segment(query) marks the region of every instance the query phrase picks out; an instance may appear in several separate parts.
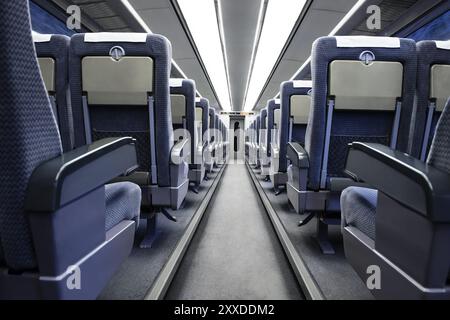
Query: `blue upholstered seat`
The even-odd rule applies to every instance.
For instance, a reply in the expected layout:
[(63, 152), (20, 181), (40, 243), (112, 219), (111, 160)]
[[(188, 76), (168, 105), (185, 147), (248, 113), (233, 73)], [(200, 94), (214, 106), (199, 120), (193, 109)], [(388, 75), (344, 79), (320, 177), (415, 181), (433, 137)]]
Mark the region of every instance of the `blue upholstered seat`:
[[(417, 43), (417, 76), (416, 93), (417, 105), (422, 107), (417, 109), (414, 118), (414, 127), (413, 136), (411, 140), (411, 154), (424, 162), (429, 151), (436, 127), (437, 123), (442, 112), (445, 101), (446, 96), (442, 97), (442, 93), (434, 92), (433, 87), (437, 85), (443, 85), (442, 81), (449, 81), (445, 79), (436, 82), (431, 80), (436, 74), (437, 68), (450, 65), (450, 49), (444, 45), (439, 45), (440, 42), (425, 40)], [(450, 40), (445, 42), (450, 44)]]
[[(349, 225), (355, 227), (375, 241), (375, 224), (377, 201), (378, 191), (373, 189), (357, 187), (349, 187), (342, 192), (341, 199), (342, 225), (345, 226)], [(436, 132), (427, 161), (428, 164), (445, 172), (450, 173), (450, 163), (448, 155), (448, 151), (450, 148), (450, 115), (448, 111), (443, 113), (438, 122)], [(449, 99), (444, 110), (450, 108), (450, 99)]]
[(342, 221), (343, 225), (349, 225), (355, 227), (375, 241), (375, 219), (378, 190), (359, 187), (349, 187), (342, 192), (341, 199)]
[(69, 85), (68, 76), (68, 63), (70, 38), (62, 35), (49, 35), (33, 34), (33, 39), (35, 46), (37, 57), (41, 59), (51, 59), (54, 63), (53, 73), (54, 83), (52, 88), (46, 88), (54, 105), (54, 110), (61, 138), (62, 147), (64, 152), (71, 150), (73, 146), (73, 122), (71, 104), (67, 103), (68, 99), (68, 89)]
[[(171, 67), (171, 44), (164, 36), (153, 34), (129, 33), (88, 33), (75, 35), (71, 38), (70, 51), (70, 85), (73, 111), (74, 131), (74, 146), (78, 147), (87, 143), (109, 137), (133, 137), (136, 141), (137, 155), (139, 164), (138, 175), (130, 175), (120, 179), (140, 184), (142, 191), (142, 204), (147, 207), (179, 209), (187, 193), (189, 183), (185, 162), (191, 151), (186, 141), (178, 141), (178, 137), (174, 137), (174, 129), (172, 121), (169, 78)], [(126, 62), (123, 64), (111, 64), (110, 53), (113, 48), (120, 48), (124, 55), (117, 59)], [(122, 79), (132, 79), (141, 76), (145, 79), (149, 74), (153, 74), (153, 78), (139, 81), (143, 86), (134, 83), (126, 87), (121, 83)], [(193, 111), (192, 108), (187, 120), (188, 130), (192, 130)], [(172, 162), (176, 152), (181, 158), (180, 164)], [(194, 103), (194, 91), (191, 87), (190, 103)], [(100, 89), (95, 86), (106, 82), (107, 86)], [(124, 92), (117, 93), (117, 85)], [(174, 94), (182, 94), (181, 91), (174, 90)], [(147, 176), (151, 179), (135, 179)], [(108, 71), (108, 76), (99, 70)], [(92, 70), (94, 74), (89, 74), (86, 70)], [(93, 71), (97, 66), (101, 69)], [(189, 82), (184, 80), (182, 85)], [(106, 64), (101, 66), (100, 61)]]
[[(124, 172), (131, 172), (137, 165), (135, 145), (131, 138), (110, 138), (64, 153), (61, 137), (37, 61), (31, 31), (28, 0), (4, 1), (0, 13), (0, 76), (0, 117), (2, 121), (0, 128), (0, 166), (2, 170), (0, 185), (2, 200), (0, 206), (0, 299), (95, 299), (132, 249), (136, 223), (139, 219), (140, 191), (138, 186), (131, 184), (103, 185)], [(69, 267), (79, 268), (86, 280), (79, 290), (72, 290), (67, 285)]]
[(141, 190), (138, 185), (130, 182), (120, 182), (111, 184), (105, 185), (106, 215), (105, 231), (109, 231), (110, 229), (124, 220), (132, 220), (136, 221), (136, 230), (139, 224), (139, 220), (141, 197)]

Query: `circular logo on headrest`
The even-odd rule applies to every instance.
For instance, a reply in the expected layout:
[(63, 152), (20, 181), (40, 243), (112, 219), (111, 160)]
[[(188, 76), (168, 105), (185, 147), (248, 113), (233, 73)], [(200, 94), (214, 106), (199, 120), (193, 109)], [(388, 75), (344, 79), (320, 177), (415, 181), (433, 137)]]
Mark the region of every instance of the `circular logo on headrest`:
[(122, 47), (118, 46), (115, 46), (111, 48), (109, 54), (113, 60), (118, 61), (124, 56), (125, 56), (125, 51)]
[(366, 65), (368, 65), (375, 60), (375, 56), (373, 52), (369, 51), (364, 51), (360, 54), (359, 59)]

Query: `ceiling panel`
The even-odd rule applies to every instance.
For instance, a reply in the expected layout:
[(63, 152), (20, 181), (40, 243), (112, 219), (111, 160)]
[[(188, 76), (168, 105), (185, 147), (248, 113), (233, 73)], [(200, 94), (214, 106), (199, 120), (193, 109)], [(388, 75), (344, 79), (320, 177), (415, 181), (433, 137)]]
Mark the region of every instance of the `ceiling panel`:
[(168, 0), (129, 0), (130, 4), (137, 10), (150, 9), (164, 8), (168, 8), (172, 6)]
[(172, 5), (169, 0), (130, 0), (130, 2), (144, 21), (154, 33), (161, 34), (168, 38), (172, 45), (172, 52), (173, 58), (189, 79), (195, 80), (197, 89), (203, 97), (207, 98), (211, 104), (218, 108), (218, 104), (204, 72), (199, 62), (184, 30), (176, 14)]
[(261, 0), (227, 0), (221, 2), (222, 6), (222, 14), (225, 39), (227, 50), (227, 55), (229, 66), (229, 73), (233, 110), (241, 110), (243, 102), (252, 53), (253, 45), (258, 22), (258, 18)]
[(211, 106), (218, 108), (218, 104), (216, 99), (206, 78), (200, 65), (196, 59), (182, 59), (177, 61), (178, 64), (183, 70), (188, 77), (195, 80), (197, 89), (203, 96), (209, 100)]
[(163, 9), (138, 10), (138, 12), (143, 19), (154, 33), (161, 34), (168, 38), (172, 45), (172, 53), (173, 57), (177, 62), (177, 59), (191, 58), (195, 58), (195, 54), (187, 38), (183, 29), (180, 24), (178, 19), (171, 8), (161, 8)]
[(322, 0), (318, 1), (313, 1), (311, 8), (312, 9), (330, 10), (340, 12), (345, 12), (345, 13), (349, 11), (357, 1), (353, 0), (331, 0), (333, 1), (327, 0)]

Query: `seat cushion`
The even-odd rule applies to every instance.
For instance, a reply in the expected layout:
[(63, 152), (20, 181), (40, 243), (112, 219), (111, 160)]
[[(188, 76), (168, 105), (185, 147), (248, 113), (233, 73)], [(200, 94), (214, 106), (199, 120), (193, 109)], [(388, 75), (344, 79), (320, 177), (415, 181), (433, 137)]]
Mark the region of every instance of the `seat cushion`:
[(120, 182), (106, 185), (105, 188), (106, 210), (106, 220), (105, 229), (108, 231), (119, 223), (124, 220), (135, 220), (138, 226), (140, 212), (141, 198), (141, 190), (138, 185), (130, 182)]
[(358, 187), (349, 187), (342, 192), (341, 199), (342, 222), (344, 226), (350, 225), (356, 228), (365, 234), (373, 240), (375, 240), (375, 222), (377, 199), (378, 191), (373, 189)]

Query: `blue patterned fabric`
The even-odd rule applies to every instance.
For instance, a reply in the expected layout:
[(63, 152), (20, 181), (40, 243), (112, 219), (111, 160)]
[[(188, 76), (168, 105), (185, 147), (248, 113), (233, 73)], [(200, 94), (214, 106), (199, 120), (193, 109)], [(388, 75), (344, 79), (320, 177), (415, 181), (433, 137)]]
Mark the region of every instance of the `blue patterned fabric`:
[(267, 151), (267, 156), (270, 156), (272, 140), (272, 130), (274, 130), (274, 112), (276, 109), (280, 109), (280, 104), (277, 104), (275, 99), (270, 99), (272, 100), (268, 100), (267, 104), (268, 122), (268, 128)]
[[(311, 88), (294, 88), (294, 81), (286, 81), (281, 84), (280, 88), (281, 106), (281, 121), (279, 135), (279, 172), (286, 172), (287, 168), (287, 160), (286, 156), (287, 152), (287, 145), (289, 138), (290, 125), (291, 105), (290, 101), (293, 95), (306, 95), (310, 92)], [(301, 140), (298, 130), (295, 136), (295, 141), (304, 143), (305, 140), (304, 135)], [(294, 134), (292, 136), (294, 139)]]
[(215, 128), (215, 112), (213, 107), (209, 107), (208, 113), (209, 115), (209, 130), (210, 128), (209, 134), (210, 142), (213, 142), (214, 140), (214, 136), (212, 133)]
[(303, 146), (304, 146), (306, 129), (307, 129), (307, 125), (305, 124), (293, 124), (292, 129), (292, 135), (291, 140), (292, 142), (296, 142)]
[(136, 228), (138, 227), (139, 221), (141, 198), (141, 190), (138, 185), (130, 182), (121, 182), (105, 185), (106, 216), (105, 217), (105, 231), (107, 231), (121, 222), (125, 220), (136, 220)]
[[(342, 192), (341, 199), (342, 225), (344, 227), (348, 225), (355, 227), (375, 241), (376, 220), (375, 222), (378, 191), (373, 189), (357, 187), (349, 187)], [(436, 133), (433, 140), (427, 162), (431, 166), (450, 174), (450, 99), (449, 99), (436, 127)]]
[(261, 114), (258, 114), (256, 118), (256, 128), (255, 126), (256, 132), (255, 132), (256, 134), (256, 138), (255, 136), (256, 144), (260, 145), (259, 144), (259, 137), (260, 139), (259, 135), (261, 127)]
[(392, 126), (394, 120), (394, 116), (393, 112), (352, 111), (344, 110), (335, 110), (333, 114), (333, 124), (330, 138), (329, 159), (327, 169), (328, 178), (333, 177), (342, 177), (347, 155), (348, 144), (354, 141), (379, 143), (385, 145), (389, 144)]
[(39, 70), (32, 38), (28, 5), (28, 0), (2, 1), (0, 13), (0, 41), (2, 48), (0, 52), (0, 117), (1, 121), (0, 130), (0, 166), (1, 170), (0, 181), (0, 193), (2, 197), (0, 204), (0, 242), (3, 254), (3, 260), (7, 267), (16, 270), (32, 269), (37, 267), (31, 234), (27, 217), (23, 209), (26, 192), (30, 176), (38, 165), (61, 154), (62, 148), (57, 126)]
[(207, 132), (209, 125), (209, 102), (207, 99), (203, 98), (200, 99), (200, 100), (196, 102), (196, 107), (202, 109), (202, 138), (204, 137), (206, 132)]
[(267, 112), (267, 108), (265, 108), (261, 110), (261, 129), (267, 129), (266, 126)]
[(428, 164), (447, 173), (450, 173), (450, 96), (437, 124), (435, 134), (430, 150), (427, 161)]
[(344, 190), (341, 195), (342, 226), (353, 226), (365, 234), (372, 239), (375, 240), (375, 222), (378, 191), (373, 189), (357, 187), (349, 187)]
[[(125, 50), (127, 56), (151, 56), (154, 61), (154, 75), (155, 83), (153, 92), (155, 112), (155, 122), (157, 127), (155, 131), (156, 149), (157, 180), (160, 187), (170, 187), (169, 165), (170, 161), (170, 151), (173, 145), (173, 132), (171, 115), (169, 77), (171, 68), (171, 44), (164, 36), (149, 34), (145, 43), (134, 43), (120, 42), (120, 46)], [(148, 114), (146, 106), (136, 108), (133, 113), (129, 106), (116, 106), (109, 108), (106, 115), (106, 106), (96, 106), (92, 110), (90, 105), (91, 126), (93, 137), (98, 139), (107, 136), (134, 136), (138, 141), (138, 162), (142, 170), (148, 171), (150, 164), (150, 145), (147, 141), (149, 134)], [(109, 56), (110, 49), (119, 43), (109, 42), (88, 43), (84, 42), (84, 34), (76, 34), (71, 39), (70, 62), (70, 82), (75, 136), (74, 141), (75, 148), (86, 144), (82, 97), (81, 60), (87, 56)], [(113, 128), (120, 123), (120, 127)]]
[(39, 42), (35, 43), (36, 52), (39, 58), (52, 58), (55, 62), (55, 94), (57, 113), (58, 113), (57, 117), (62, 144), (64, 152), (71, 150), (73, 143), (73, 124), (71, 104), (68, 103), (68, 95), (67, 95), (69, 83), (68, 72), (68, 58), (70, 38), (60, 35), (52, 35), (50, 42)]
[[(337, 48), (336, 37), (323, 37), (318, 39), (313, 43), (311, 64), (312, 78), (312, 86), (314, 89), (312, 93), (312, 101), (310, 115), (305, 137), (305, 149), (309, 155), (310, 163), (308, 187), (313, 190), (318, 190), (320, 185), (325, 139), (327, 109), (328, 87), (328, 68), (331, 61), (336, 60), (359, 60), (360, 53), (366, 50), (372, 51), (378, 61), (395, 61), (403, 64), (403, 72), (402, 107), (397, 144), (397, 149), (404, 152), (408, 152), (408, 147), (411, 123), (411, 116), (413, 112), (417, 60), (416, 57), (415, 42), (409, 39), (400, 39), (400, 48), (354, 47)], [(374, 121), (371, 127), (381, 125)], [(335, 161), (331, 156), (329, 162)], [(378, 136), (373, 142), (378, 142)], [(336, 123), (333, 117), (333, 125)], [(390, 123), (392, 129), (392, 120)], [(386, 135), (390, 135), (390, 131)]]

